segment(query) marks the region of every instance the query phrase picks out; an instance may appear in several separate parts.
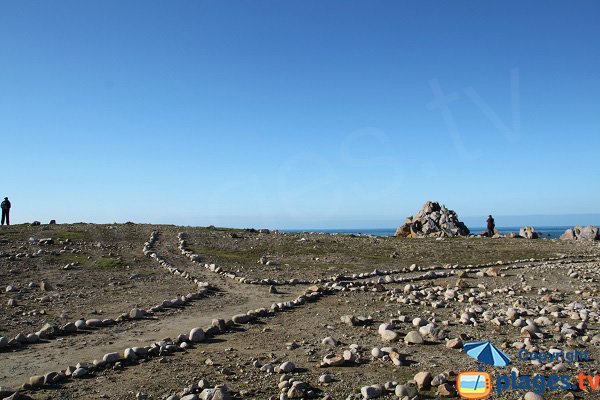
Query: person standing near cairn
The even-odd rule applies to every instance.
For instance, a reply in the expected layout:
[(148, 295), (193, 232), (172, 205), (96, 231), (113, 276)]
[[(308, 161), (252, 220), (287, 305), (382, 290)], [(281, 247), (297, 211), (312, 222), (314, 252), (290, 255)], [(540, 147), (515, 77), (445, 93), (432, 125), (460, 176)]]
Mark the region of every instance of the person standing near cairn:
[(494, 236), (495, 224), (494, 217), (493, 219), (492, 215), (489, 215), (487, 221), (488, 238), (489, 236), (490, 238)]
[(0, 207), (2, 211), (1, 221), (1, 225), (4, 225), (6, 219), (6, 226), (10, 225), (9, 219), (9, 215), (11, 206), (11, 204), (8, 198), (6, 196), (0, 205)]

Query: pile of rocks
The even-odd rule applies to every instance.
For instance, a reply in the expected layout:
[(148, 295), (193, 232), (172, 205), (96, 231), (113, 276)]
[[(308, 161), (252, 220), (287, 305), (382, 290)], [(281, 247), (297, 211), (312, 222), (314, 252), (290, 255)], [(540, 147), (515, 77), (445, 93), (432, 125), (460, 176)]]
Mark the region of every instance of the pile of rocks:
[(572, 228), (567, 229), (564, 233), (560, 238), (562, 240), (600, 240), (599, 228), (594, 226), (589, 225), (585, 227), (579, 226)]
[(457, 214), (452, 210), (447, 209), (444, 205), (440, 206), (438, 202), (427, 201), (419, 212), (413, 217), (408, 217), (403, 225), (396, 230), (394, 236), (407, 237), (446, 237), (467, 236), (470, 232), (463, 222), (459, 220)]

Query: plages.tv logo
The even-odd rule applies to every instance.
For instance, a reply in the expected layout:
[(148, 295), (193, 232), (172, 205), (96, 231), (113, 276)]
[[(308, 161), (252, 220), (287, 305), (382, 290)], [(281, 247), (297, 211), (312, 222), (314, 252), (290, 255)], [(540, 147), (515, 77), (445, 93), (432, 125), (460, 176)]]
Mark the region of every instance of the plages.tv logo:
[[(456, 385), (458, 394), (464, 399), (474, 400), (483, 399), (491, 395), (492, 387), (491, 377), (489, 373), (481, 371), (466, 371), (461, 373), (457, 376)], [(479, 342), (464, 343), (463, 350), (471, 357), (482, 363), (494, 366), (506, 366), (510, 363), (511, 359), (489, 341)]]
[(489, 396), (491, 393), (491, 378), (488, 373), (484, 372), (466, 371), (468, 372), (462, 372), (458, 374), (456, 382), (457, 390), (458, 394), (464, 399), (482, 399)]

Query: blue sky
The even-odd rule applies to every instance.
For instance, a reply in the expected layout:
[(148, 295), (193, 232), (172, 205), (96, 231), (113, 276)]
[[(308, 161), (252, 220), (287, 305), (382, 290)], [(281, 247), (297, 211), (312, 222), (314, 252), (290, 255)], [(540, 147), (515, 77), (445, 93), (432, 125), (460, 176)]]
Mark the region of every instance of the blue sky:
[(598, 155), (600, 144), (600, 59), (599, 2), (593, 1), (564, 2), (380, 1), (8, 1), (0, 0), (0, 129), (3, 163), (0, 194), (13, 200), (12, 222), (40, 220), (107, 222), (119, 221), (291, 228), (396, 226), (429, 199), (441, 201), (463, 216), (597, 214), (600, 197)]

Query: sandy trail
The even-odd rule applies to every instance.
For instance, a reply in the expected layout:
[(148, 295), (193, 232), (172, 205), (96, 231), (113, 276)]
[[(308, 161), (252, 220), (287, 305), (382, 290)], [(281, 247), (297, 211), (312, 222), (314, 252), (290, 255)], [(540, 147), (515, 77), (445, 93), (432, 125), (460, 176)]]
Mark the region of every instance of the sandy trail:
[[(289, 300), (292, 296), (288, 290), (282, 289), (283, 294), (274, 295), (268, 294), (268, 287), (241, 284), (196, 266), (181, 255), (176, 247), (176, 236), (164, 236), (157, 244), (157, 249), (169, 262), (178, 267), (190, 271), (193, 275), (210, 283), (221, 291), (218, 295), (199, 300), (174, 315), (161, 316), (156, 320), (143, 320), (132, 322), (128, 327), (118, 326), (91, 331), (87, 334), (81, 334), (52, 340), (48, 343), (29, 346), (17, 351), (0, 353), (0, 386), (18, 387), (33, 375), (64, 369), (79, 362), (90, 362), (110, 352), (121, 352), (128, 347), (148, 345), (155, 341), (189, 332), (193, 327), (208, 327), (214, 318), (229, 318), (233, 315), (246, 312), (250, 309), (268, 307), (275, 301)], [(190, 285), (182, 277), (182, 286)], [(295, 288), (293, 292), (301, 292), (300, 288)]]

